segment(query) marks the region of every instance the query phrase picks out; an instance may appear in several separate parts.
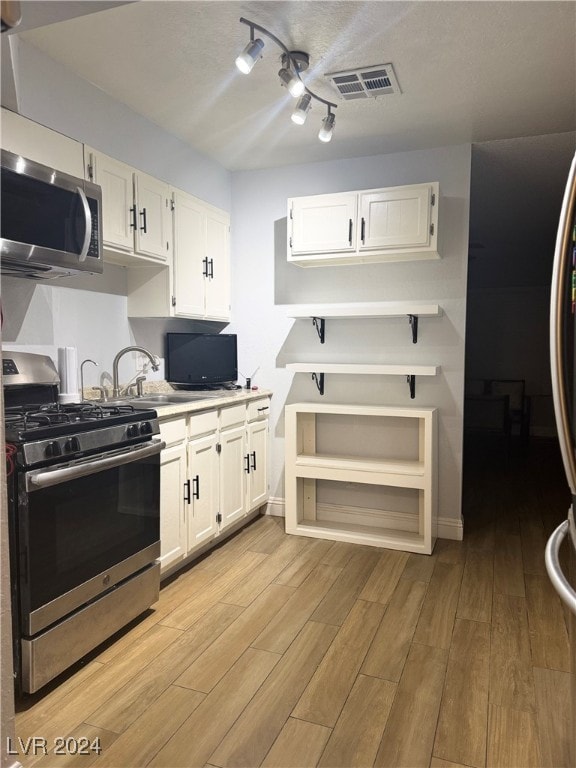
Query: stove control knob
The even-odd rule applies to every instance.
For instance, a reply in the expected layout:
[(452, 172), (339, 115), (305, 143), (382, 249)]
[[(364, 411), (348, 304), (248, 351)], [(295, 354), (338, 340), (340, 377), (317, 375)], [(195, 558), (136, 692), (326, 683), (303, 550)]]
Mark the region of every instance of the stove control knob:
[(49, 458), (60, 456), (62, 452), (60, 444), (56, 441), (52, 441), (46, 446), (45, 453), (46, 457)]
[(139, 428), (137, 424), (132, 424), (127, 427), (126, 434), (127, 438), (134, 438), (139, 436)]
[(152, 434), (153, 430), (152, 425), (150, 422), (142, 422), (140, 426), (140, 434), (145, 435), (147, 435)]
[(70, 437), (66, 442), (64, 448), (67, 453), (71, 453), (75, 452), (80, 451), (81, 447), (78, 437)]

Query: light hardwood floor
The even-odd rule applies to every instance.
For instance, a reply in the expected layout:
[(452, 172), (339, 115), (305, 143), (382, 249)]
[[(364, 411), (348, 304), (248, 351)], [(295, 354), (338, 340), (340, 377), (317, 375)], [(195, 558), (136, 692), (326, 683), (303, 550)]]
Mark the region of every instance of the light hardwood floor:
[(467, 460), (465, 476), (465, 542), (438, 541), (432, 557), (285, 535), (282, 519), (263, 517), (165, 586), (154, 609), (46, 691), (18, 702), (17, 736), (43, 736), (50, 747), (58, 736), (100, 738), (102, 754), (21, 757), (24, 766), (136, 766), (295, 767), (423, 766), (427, 768), (567, 766), (569, 656), (565, 614), (544, 572), (544, 542), (555, 525), (565, 517), (569, 498), (554, 445), (536, 444), (526, 462), (513, 456), (510, 462)]

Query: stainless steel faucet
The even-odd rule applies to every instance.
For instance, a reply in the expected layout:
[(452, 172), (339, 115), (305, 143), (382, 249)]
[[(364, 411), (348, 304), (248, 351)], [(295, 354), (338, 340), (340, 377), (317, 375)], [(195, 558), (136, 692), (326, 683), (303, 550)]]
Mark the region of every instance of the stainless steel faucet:
[(120, 360), (123, 355), (129, 352), (138, 352), (147, 356), (151, 362), (152, 368), (156, 372), (159, 368), (159, 361), (157, 357), (144, 348), (139, 346), (129, 346), (119, 351), (115, 357), (113, 363), (113, 397), (120, 397), (120, 391), (118, 379), (118, 365)]

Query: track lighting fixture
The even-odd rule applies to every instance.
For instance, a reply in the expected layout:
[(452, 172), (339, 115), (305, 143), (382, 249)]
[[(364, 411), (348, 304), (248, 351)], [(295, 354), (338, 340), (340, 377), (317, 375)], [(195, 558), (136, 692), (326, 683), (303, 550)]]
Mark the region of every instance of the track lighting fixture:
[(251, 40), (247, 45), (241, 54), (236, 59), (236, 66), (243, 74), (249, 74), (260, 55), (261, 52), (264, 47), (264, 42), (260, 39), (253, 39), (253, 36)]
[(335, 123), (335, 116), (331, 109), (336, 109), (337, 105), (320, 97), (307, 88), (301, 77), (301, 73), (307, 69), (309, 64), (309, 55), (301, 51), (291, 51), (273, 34), (263, 27), (244, 18), (240, 18), (240, 22), (250, 27), (250, 42), (236, 59), (236, 65), (241, 72), (248, 74), (260, 56), (265, 44), (261, 38), (255, 38), (255, 29), (270, 39), (283, 51), (282, 58), (282, 66), (278, 73), (282, 85), (286, 86), (292, 96), (299, 99), (291, 117), (294, 124), (303, 125), (314, 99), (327, 107), (328, 113), (322, 122), (322, 126), (319, 133), (319, 139), (324, 142), (330, 141)]
[(299, 99), (291, 116), (292, 121), (297, 124), (300, 125), (304, 124), (311, 105), (311, 95), (305, 92)]
[(328, 113), (322, 122), (322, 126), (319, 132), (318, 136), (319, 140), (326, 143), (331, 141), (333, 131), (335, 124), (335, 115), (328, 108)]

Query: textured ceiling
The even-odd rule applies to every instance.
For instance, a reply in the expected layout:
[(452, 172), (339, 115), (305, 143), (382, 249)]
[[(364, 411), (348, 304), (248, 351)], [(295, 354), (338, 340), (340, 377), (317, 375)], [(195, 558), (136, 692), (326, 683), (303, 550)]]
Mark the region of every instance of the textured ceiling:
[[(233, 170), (361, 156), (462, 143), (559, 133), (576, 130), (576, 4), (572, 2), (444, 2), (334, 1), (254, 2), (145, 0), (22, 32), (22, 38), (142, 115)], [(237, 72), (233, 60), (249, 39), (248, 29), (237, 21), (241, 15), (268, 28), (291, 48), (308, 51), (312, 64), (305, 76), (308, 85), (322, 97), (338, 101), (336, 130), (331, 144), (321, 144), (316, 137), (325, 109), (314, 105), (303, 128), (290, 121), (292, 99), (278, 83), (280, 49), (265, 38), (263, 57), (248, 77)], [(403, 94), (356, 102), (341, 101), (323, 77), (329, 71), (393, 62)]]

